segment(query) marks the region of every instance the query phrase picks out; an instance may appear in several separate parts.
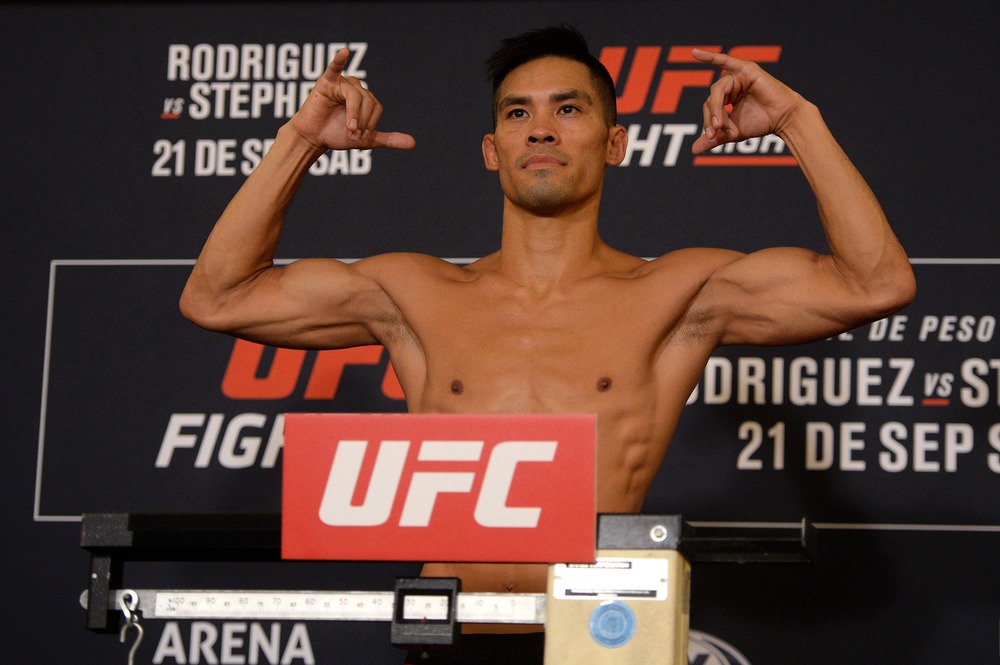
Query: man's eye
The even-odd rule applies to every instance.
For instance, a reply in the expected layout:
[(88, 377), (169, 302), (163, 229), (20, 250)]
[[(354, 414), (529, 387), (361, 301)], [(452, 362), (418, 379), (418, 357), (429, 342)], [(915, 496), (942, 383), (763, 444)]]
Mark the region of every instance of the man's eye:
[(566, 105), (561, 107), (559, 112), (563, 114), (570, 114), (575, 112), (579, 110), (577, 106), (571, 105)]
[(526, 113), (524, 109), (517, 108), (511, 109), (508, 113), (508, 117), (513, 118), (522, 118), (526, 117)]

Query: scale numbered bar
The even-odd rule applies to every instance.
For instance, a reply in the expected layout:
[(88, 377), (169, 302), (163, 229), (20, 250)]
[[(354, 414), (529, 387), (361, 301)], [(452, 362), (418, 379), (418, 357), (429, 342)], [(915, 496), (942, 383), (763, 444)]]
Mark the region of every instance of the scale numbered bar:
[[(156, 618), (227, 618), (294, 619), (298, 620), (328, 618), (332, 620), (387, 621), (392, 619), (394, 602), (393, 593), (361, 592), (310, 592), (306, 593), (270, 592), (210, 591), (156, 591), (153, 606)], [(144, 605), (141, 593), (140, 608)]]
[[(232, 619), (392, 621), (395, 607), (395, 592), (339, 591), (182, 590), (136, 589), (127, 591), (138, 596), (138, 607), (144, 619)], [(490, 623), (545, 624), (546, 594), (480, 593), (458, 593), (456, 621), (460, 623)], [(404, 597), (403, 620), (446, 620), (448, 616), (448, 595), (409, 594)], [(121, 597), (127, 590), (118, 590), (109, 604), (111, 610), (122, 611)], [(86, 607), (86, 590), (81, 598), (81, 604)]]

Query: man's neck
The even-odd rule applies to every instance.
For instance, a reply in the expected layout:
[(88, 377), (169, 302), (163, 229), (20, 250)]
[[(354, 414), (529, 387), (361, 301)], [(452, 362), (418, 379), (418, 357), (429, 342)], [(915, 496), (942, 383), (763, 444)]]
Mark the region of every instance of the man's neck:
[(499, 271), (518, 284), (540, 291), (580, 278), (594, 271), (594, 262), (604, 245), (598, 234), (596, 209), (588, 208), (552, 215), (539, 215), (514, 206), (508, 201), (505, 205)]

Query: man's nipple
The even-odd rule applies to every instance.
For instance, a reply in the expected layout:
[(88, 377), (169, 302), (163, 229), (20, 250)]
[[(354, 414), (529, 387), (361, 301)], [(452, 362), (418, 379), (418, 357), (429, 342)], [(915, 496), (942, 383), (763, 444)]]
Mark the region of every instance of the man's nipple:
[(597, 382), (596, 387), (599, 392), (607, 392), (612, 386), (612, 379), (607, 376), (601, 376)]
[(455, 379), (451, 384), (450, 391), (451, 389), (452, 394), (458, 395), (462, 394), (464, 390), (464, 386), (461, 380)]

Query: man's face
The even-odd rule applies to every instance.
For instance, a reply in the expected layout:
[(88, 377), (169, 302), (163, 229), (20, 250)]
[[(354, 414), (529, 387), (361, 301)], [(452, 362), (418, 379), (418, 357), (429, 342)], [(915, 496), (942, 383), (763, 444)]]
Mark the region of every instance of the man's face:
[(497, 96), (497, 125), (494, 133), (486, 136), (483, 143), (484, 160), (488, 169), (499, 173), (501, 188), (510, 202), (533, 213), (546, 215), (555, 214), (598, 199), (607, 165), (618, 164), (624, 156), (625, 132), (621, 126), (610, 128), (606, 125), (602, 106), (588, 69), (582, 64), (562, 57), (545, 57), (524, 64), (511, 71), (499, 88)]

